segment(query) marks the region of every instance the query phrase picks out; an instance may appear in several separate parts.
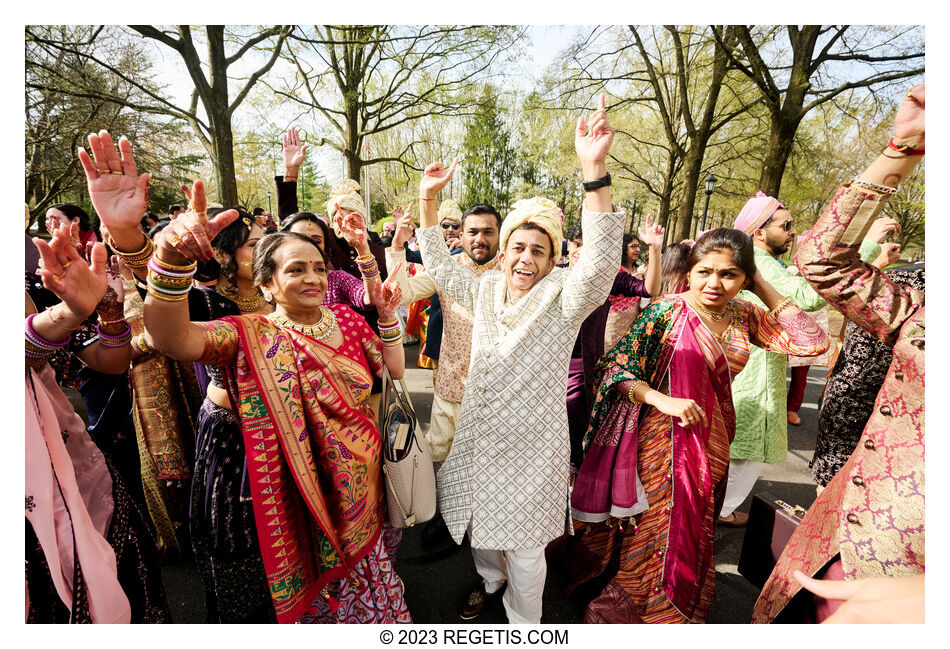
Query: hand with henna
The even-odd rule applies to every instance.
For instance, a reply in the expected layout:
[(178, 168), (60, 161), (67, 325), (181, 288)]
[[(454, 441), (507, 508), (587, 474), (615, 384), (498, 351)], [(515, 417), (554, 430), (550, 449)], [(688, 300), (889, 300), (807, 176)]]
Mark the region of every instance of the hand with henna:
[(402, 266), (403, 262), (398, 262), (385, 282), (376, 282), (374, 289), (373, 302), (378, 312), (380, 321), (389, 322), (396, 320), (396, 310), (399, 306), (402, 298), (402, 291), (396, 279), (398, 273)]
[(172, 265), (186, 265), (192, 261), (201, 260), (205, 261), (213, 257), (211, 242), (218, 233), (238, 217), (238, 212), (232, 209), (221, 213), (210, 219), (207, 214), (207, 202), (203, 182), (197, 179), (190, 190), (183, 186), (189, 199), (189, 209), (170, 222), (156, 237), (156, 253), (159, 259)]

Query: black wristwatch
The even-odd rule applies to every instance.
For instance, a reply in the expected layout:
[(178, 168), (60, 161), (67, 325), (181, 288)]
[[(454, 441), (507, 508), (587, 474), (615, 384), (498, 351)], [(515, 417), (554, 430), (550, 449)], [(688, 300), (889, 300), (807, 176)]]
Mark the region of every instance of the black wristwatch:
[(611, 177), (608, 171), (603, 177), (590, 181), (582, 182), (585, 192), (593, 191), (611, 185)]

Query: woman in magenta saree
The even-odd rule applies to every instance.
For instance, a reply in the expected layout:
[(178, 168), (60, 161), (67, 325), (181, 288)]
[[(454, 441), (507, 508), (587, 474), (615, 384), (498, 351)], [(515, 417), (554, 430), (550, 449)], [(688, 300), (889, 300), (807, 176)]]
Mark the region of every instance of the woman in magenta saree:
[[(719, 229), (702, 236), (689, 256), (690, 288), (685, 293), (668, 295), (650, 304), (625, 336), (599, 363), (599, 387), (588, 436), (586, 454), (573, 488), (572, 506), (577, 534), (570, 566), (569, 588), (616, 569), (604, 588), (588, 605), (584, 622), (703, 622), (713, 599), (715, 570), (713, 558), (714, 528), (726, 484), (730, 445), (736, 426), (731, 397), (731, 379), (745, 364), (751, 343), (782, 353), (816, 355), (827, 349), (828, 339), (809, 317), (781, 296), (756, 274), (750, 238), (737, 230)], [(748, 283), (770, 308), (769, 312), (733, 297)]]
[[(368, 399), (374, 375), (380, 375), (385, 365), (396, 379), (402, 375), (404, 362), (399, 327), (393, 313), (401, 296), (397, 286), (376, 284), (374, 301), (380, 314), (381, 339), (347, 305), (322, 306), (328, 283), (326, 257), (310, 238), (291, 233), (265, 235), (254, 248), (253, 277), (276, 310), (268, 315), (251, 313), (204, 322), (189, 322), (187, 305), (177, 296), (187, 295), (195, 260), (210, 255), (210, 239), (237, 215), (229, 210), (210, 220), (197, 208), (178, 217), (157, 238), (156, 252), (149, 263), (149, 291), (144, 310), (145, 326), (156, 348), (178, 360), (222, 366), (230, 401), (234, 403), (247, 460), (248, 488), (266, 577), (278, 622), (411, 622), (400, 582), (393, 569), (394, 542), (399, 538), (387, 525), (381, 470), (381, 440)], [(343, 227), (366, 234), (361, 216)], [(203, 198), (203, 190), (197, 182), (192, 198), (196, 207)], [(357, 259), (371, 275), (375, 262)], [(220, 468), (239, 473), (241, 465)]]

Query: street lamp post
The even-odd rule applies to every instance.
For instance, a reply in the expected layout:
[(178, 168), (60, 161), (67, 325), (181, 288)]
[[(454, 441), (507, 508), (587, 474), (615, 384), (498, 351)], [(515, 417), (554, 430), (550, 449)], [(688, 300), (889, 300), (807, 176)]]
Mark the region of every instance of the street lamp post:
[(271, 200), (271, 191), (269, 190), (267, 191), (268, 203), (268, 213), (272, 215)]
[(702, 226), (702, 230), (706, 230), (706, 221), (710, 197), (714, 191), (717, 180), (715, 176), (711, 173), (707, 178), (705, 182), (705, 191), (706, 197), (703, 215)]

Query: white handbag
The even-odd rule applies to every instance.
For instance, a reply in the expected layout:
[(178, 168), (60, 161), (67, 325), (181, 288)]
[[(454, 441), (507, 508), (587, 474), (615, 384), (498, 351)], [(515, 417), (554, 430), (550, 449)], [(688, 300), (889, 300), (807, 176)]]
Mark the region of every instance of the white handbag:
[(414, 412), (408, 390), (403, 379), (399, 379), (400, 392), (384, 365), (378, 422), (383, 448), (383, 469), (389, 520), (392, 526), (398, 528), (410, 527), (417, 523), (426, 522), (434, 517), (436, 510), (436, 484), (431, 455)]

